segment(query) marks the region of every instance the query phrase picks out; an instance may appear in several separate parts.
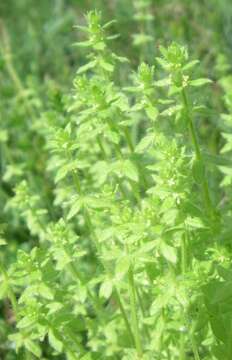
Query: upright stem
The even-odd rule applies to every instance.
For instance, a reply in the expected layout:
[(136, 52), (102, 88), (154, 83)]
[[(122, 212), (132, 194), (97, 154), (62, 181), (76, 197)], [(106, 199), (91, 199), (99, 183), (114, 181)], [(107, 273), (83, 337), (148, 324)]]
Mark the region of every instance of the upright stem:
[(32, 358), (32, 354), (25, 348), (24, 347), (25, 360), (31, 360)]
[[(141, 201), (141, 197), (136, 185), (132, 180), (128, 179), (129, 182), (133, 190), (133, 194), (139, 205)], [(134, 150), (133, 144), (130, 138), (130, 136), (127, 129), (126, 128), (124, 129), (125, 139), (129, 148), (132, 153)], [(118, 158), (118, 159), (123, 160), (124, 160), (124, 156), (120, 148), (119, 144), (115, 143), (113, 145)], [(117, 129), (114, 125), (112, 121), (113, 120), (108, 120), (108, 124), (111, 130), (113, 131), (117, 131)], [(124, 193), (124, 197), (128, 197), (128, 194)], [(119, 186), (120, 184), (120, 178), (119, 180)]]
[[(128, 334), (130, 338), (132, 343), (134, 344), (135, 342), (134, 336), (130, 326), (129, 321), (127, 317), (126, 312), (123, 305), (121, 300), (119, 291), (115, 285), (114, 288), (114, 292), (116, 299), (118, 305), (125, 323), (125, 325), (128, 331)], [(83, 208), (84, 218), (89, 231), (94, 241), (96, 248), (100, 255), (100, 251), (99, 242), (97, 236), (95, 232), (89, 212), (87, 208)], [(76, 187), (77, 191), (80, 195), (82, 194), (82, 190), (81, 183), (79, 179), (78, 175), (74, 170), (72, 173), (73, 176), (73, 180)], [(109, 273), (111, 273), (110, 272), (106, 263), (102, 260), (101, 261), (101, 262), (105, 270)], [(68, 159), (71, 160), (71, 156), (68, 152)]]
[(128, 275), (129, 279), (129, 285), (130, 299), (131, 313), (133, 326), (135, 334), (135, 341), (137, 354), (139, 359), (142, 359), (143, 352), (139, 328), (139, 324), (138, 317), (136, 299), (136, 290), (134, 280), (134, 276), (133, 269), (134, 268), (130, 267)]
[(123, 305), (121, 301), (119, 292), (118, 291), (116, 287), (114, 291), (115, 297), (117, 302), (123, 318), (129, 335), (131, 343), (136, 347), (135, 338), (132, 332), (127, 316)]
[[(187, 248), (189, 240), (188, 235), (188, 230), (185, 224), (185, 232), (182, 238), (181, 249), (181, 271), (183, 276), (184, 276), (188, 269), (187, 254)], [(194, 360), (200, 360), (200, 359), (197, 346), (194, 335), (192, 332), (193, 329), (189, 328), (188, 323), (189, 325), (188, 311), (189, 310), (184, 308), (183, 310), (184, 314), (184, 323), (185, 323), (188, 330), (190, 340), (194, 356)], [(185, 360), (186, 358), (184, 348), (184, 335), (182, 332), (181, 337), (181, 360)], [(186, 296), (187, 298), (187, 293)]]
[(181, 333), (180, 344), (180, 360), (186, 360), (185, 345), (184, 339), (184, 335), (185, 334)]
[(181, 271), (183, 276), (186, 272), (187, 268), (187, 257), (186, 244), (187, 246), (186, 242), (186, 238), (185, 234), (184, 234), (181, 240)]
[[(184, 276), (186, 272), (187, 268), (186, 255), (186, 237), (184, 233), (181, 240), (181, 270), (182, 276)], [(185, 335), (182, 331), (180, 337), (180, 360), (186, 360), (185, 345)], [(186, 322), (185, 317), (184, 315), (184, 323)], [(185, 312), (185, 309), (182, 310)]]
[[(134, 336), (131, 330), (130, 325), (126, 316), (126, 314), (123, 308), (122, 309), (122, 305), (118, 291), (117, 292), (117, 288), (115, 291), (116, 298), (118, 299), (118, 304), (125, 322), (128, 332), (129, 333), (133, 343), (136, 345), (136, 341)], [(127, 128), (125, 128), (125, 136), (129, 147), (132, 153), (133, 153), (134, 149), (132, 141), (131, 141), (129, 133)], [(120, 148), (116, 143), (115, 145), (117, 155), (118, 153), (119, 158), (123, 159), (123, 155)], [(139, 292), (137, 291), (139, 303), (143, 315), (144, 317), (144, 311), (142, 302), (139, 296)], [(98, 142), (100, 149), (104, 148), (101, 142), (101, 140), (99, 137)], [(145, 332), (147, 337), (149, 338), (149, 334), (147, 330), (147, 328), (145, 328)], [(129, 195), (125, 192), (124, 192), (123, 193), (126, 199), (128, 196)], [(118, 179), (119, 181), (120, 189), (122, 186), (120, 179)], [(140, 198), (141, 197), (137, 198), (138, 202), (142, 199)], [(103, 154), (106, 158), (106, 154), (104, 153)]]
[(206, 210), (211, 217), (214, 213), (214, 209), (210, 196), (208, 184), (205, 173), (205, 167), (200, 148), (196, 132), (194, 126), (189, 104), (186, 91), (183, 88), (182, 93), (182, 99), (185, 111), (185, 114), (189, 129), (193, 144), (196, 156), (197, 159), (203, 168), (203, 173), (202, 188), (204, 199)]
[(134, 146), (131, 139), (127, 126), (126, 128), (125, 126), (124, 130), (125, 138), (129, 148), (132, 154), (133, 152), (134, 154)]
[[(71, 262), (72, 263), (68, 264), (68, 268), (72, 276), (74, 281), (79, 281), (83, 284), (84, 283), (83, 276), (77, 270), (74, 264)], [(92, 304), (95, 309), (96, 313), (99, 314), (97, 313), (101, 314), (102, 312), (102, 308), (100, 303), (98, 300), (98, 298), (93, 296), (91, 292), (87, 286), (87, 291), (88, 295), (92, 301)], [(100, 321), (102, 320), (101, 316), (98, 317)]]
[[(134, 154), (134, 146), (129, 132), (127, 127), (124, 128), (125, 139), (128, 146), (131, 152), (131, 154)], [(137, 166), (138, 171), (142, 181), (145, 189), (147, 189), (148, 185), (146, 178), (143, 171), (139, 165), (140, 164), (136, 164)]]
[(192, 346), (192, 348), (194, 355), (194, 360), (201, 360), (199, 355), (196, 343), (193, 335), (191, 334), (190, 333), (190, 338)]

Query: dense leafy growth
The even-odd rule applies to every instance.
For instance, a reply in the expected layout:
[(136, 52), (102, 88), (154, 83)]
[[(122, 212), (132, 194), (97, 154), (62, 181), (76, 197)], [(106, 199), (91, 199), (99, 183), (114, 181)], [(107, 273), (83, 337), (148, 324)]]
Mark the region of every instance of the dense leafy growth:
[[(80, 58), (72, 88), (68, 89), (71, 83), (66, 77), (70, 75), (71, 59), (61, 51), (67, 42), (57, 29), (62, 28), (66, 34), (73, 17), (70, 7), (66, 14), (62, 13), (62, 1), (56, 1), (57, 22), (46, 23), (50, 28), (44, 40), (46, 44), (52, 43), (52, 35), (56, 36), (57, 47), (53, 45), (39, 65), (34, 58), (30, 64), (32, 75), (24, 82), (14, 64), (15, 60), (7, 25), (2, 21), (0, 46), (3, 74), (7, 81), (2, 87), (0, 136), (1, 156), (1, 184), (0, 195), (2, 203), (0, 274), (1, 319), (0, 324), (0, 358), (5, 359), (44, 359), (92, 360), (96, 359), (151, 360), (230, 360), (232, 356), (232, 272), (231, 223), (232, 145), (232, 94), (230, 68), (227, 57), (214, 48), (213, 71), (207, 71), (207, 59), (196, 46), (189, 52), (203, 58), (206, 64), (192, 57), (181, 41), (163, 41), (155, 48), (156, 34), (152, 1), (136, 0), (134, 6), (131, 44), (132, 61), (128, 50), (123, 51), (123, 42), (113, 30), (120, 29), (115, 21), (104, 22), (103, 14), (97, 10), (88, 12), (82, 25), (77, 25), (78, 40), (73, 41), (73, 50)], [(54, 64), (51, 73), (44, 77), (44, 70), (54, 57)], [(23, 45), (21, 68), (30, 50)], [(205, 8), (197, 3), (186, 5), (187, 10)], [(168, 12), (167, 2), (156, 6), (162, 12)], [(31, 29), (31, 36), (38, 36), (36, 24)], [(180, 40), (171, 27), (172, 40)], [(38, 41), (38, 54), (42, 45)], [(57, 83), (52, 72), (57, 75)]]

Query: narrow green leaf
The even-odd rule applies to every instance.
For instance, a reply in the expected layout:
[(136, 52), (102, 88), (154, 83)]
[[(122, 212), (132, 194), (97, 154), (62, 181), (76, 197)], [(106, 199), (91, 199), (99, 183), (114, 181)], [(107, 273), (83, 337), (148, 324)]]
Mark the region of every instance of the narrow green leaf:
[(172, 263), (175, 264), (176, 264), (177, 260), (177, 255), (176, 250), (175, 248), (168, 245), (162, 242), (161, 246), (160, 247), (161, 253), (166, 259), (167, 260)]
[(199, 65), (199, 60), (194, 60), (186, 64), (183, 68), (184, 71), (189, 70), (196, 66), (198, 63)]
[(74, 203), (73, 203), (67, 216), (67, 220), (69, 220), (73, 218), (76, 214), (78, 214), (83, 205), (81, 199), (79, 198), (77, 198)]
[(95, 67), (97, 63), (97, 61), (95, 60), (92, 61), (82, 66), (78, 69), (77, 74), (81, 74), (88, 71), (89, 70)]
[(112, 20), (108, 22), (101, 27), (104, 29), (106, 29), (111, 26), (111, 25), (116, 23), (118, 21), (116, 20)]
[(46, 299), (51, 300), (52, 300), (54, 296), (53, 297), (53, 293), (52, 291), (48, 286), (43, 283), (41, 283), (38, 288), (38, 291), (40, 295)]
[(35, 319), (35, 318), (30, 316), (26, 316), (24, 317), (17, 323), (17, 327), (20, 329), (25, 329), (23, 328), (29, 327), (34, 324), (36, 320)]
[(36, 356), (36, 357), (41, 358), (42, 353), (39, 345), (33, 341), (29, 339), (26, 339), (24, 343), (25, 346), (27, 350), (28, 350)]
[(63, 346), (62, 342), (58, 337), (58, 336), (54, 330), (53, 329), (49, 329), (48, 335), (48, 339), (51, 346), (59, 353), (61, 353), (63, 348)]
[(138, 153), (142, 153), (154, 144), (154, 134), (152, 133), (147, 135), (139, 142), (140, 143), (136, 146), (135, 151)]
[(130, 260), (128, 256), (122, 256), (117, 262), (115, 272), (116, 273), (116, 277), (119, 281), (121, 279), (127, 274), (130, 267)]
[(99, 63), (99, 64), (105, 71), (109, 72), (113, 72), (114, 70), (114, 66), (108, 62), (106, 61), (105, 61), (102, 57)]
[(151, 105), (147, 106), (145, 109), (146, 113), (150, 120), (154, 121), (156, 120), (159, 113), (157, 108)]
[(136, 182), (138, 181), (138, 171), (135, 165), (129, 160), (125, 160), (123, 164), (123, 169), (125, 176), (132, 180)]
[(213, 82), (209, 79), (203, 78), (199, 78), (201, 79), (197, 79), (195, 80), (189, 81), (189, 85), (195, 87), (200, 87), (210, 83), (211, 83)]

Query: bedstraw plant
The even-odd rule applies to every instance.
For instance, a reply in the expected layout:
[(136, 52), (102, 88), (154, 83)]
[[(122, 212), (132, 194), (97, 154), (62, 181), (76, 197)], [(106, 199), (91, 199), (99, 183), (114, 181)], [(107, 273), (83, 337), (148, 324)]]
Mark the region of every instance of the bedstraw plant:
[[(52, 202), (48, 208), (41, 189), (26, 178), (16, 185), (14, 195), (8, 202), (6, 211), (17, 213), (28, 229), (28, 236), (33, 238), (34, 248), (18, 250), (17, 260), (8, 268), (1, 261), (1, 298), (10, 300), (12, 311), (12, 330), (9, 341), (19, 356), (26, 359), (41, 358), (77, 359), (170, 360), (231, 359), (231, 337), (232, 319), (231, 284), (232, 274), (231, 263), (230, 224), (231, 210), (230, 201), (231, 167), (220, 167), (224, 176), (221, 181), (217, 166), (208, 153), (207, 144), (203, 144), (198, 129), (199, 122), (205, 120), (203, 88), (210, 85), (211, 81), (197, 76), (198, 61), (191, 60), (185, 47), (175, 43), (159, 48), (160, 55), (150, 64), (143, 62), (128, 76), (126, 86), (116, 79), (119, 69), (129, 63), (127, 59), (111, 51), (110, 44), (117, 36), (108, 34), (112, 22), (102, 24), (101, 14), (95, 10), (86, 15), (87, 26), (76, 26), (85, 37), (75, 45), (79, 51), (86, 53), (86, 62), (77, 71), (70, 96), (64, 95), (61, 106), (42, 113), (35, 121), (33, 128), (43, 140), (43, 152), (47, 154), (46, 177), (53, 180)], [(229, 114), (222, 115), (228, 130), (222, 134), (226, 142), (221, 153), (231, 152), (231, 95), (229, 91), (225, 99)], [(137, 2), (139, 12), (146, 8), (150, 3)], [(147, 14), (144, 20), (149, 21), (151, 15)], [(5, 244), (1, 239), (2, 253)], [(137, 45), (141, 36), (135, 38)]]

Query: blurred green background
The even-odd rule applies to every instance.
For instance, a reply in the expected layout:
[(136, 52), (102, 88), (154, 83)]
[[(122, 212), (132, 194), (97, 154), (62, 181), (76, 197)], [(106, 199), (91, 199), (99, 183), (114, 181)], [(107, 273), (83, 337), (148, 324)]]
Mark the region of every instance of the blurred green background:
[[(13, 259), (18, 248), (29, 248), (38, 240), (30, 236), (25, 226), (14, 212), (9, 212), (6, 207), (8, 199), (12, 197), (14, 185), (22, 178), (26, 178), (35, 189), (40, 192), (42, 200), (49, 206), (52, 198), (52, 183), (46, 172), (46, 151), (40, 151), (43, 147), (43, 112), (53, 111), (60, 115), (64, 110), (65, 95), (72, 92), (72, 80), (78, 67), (85, 62), (85, 53), (72, 45), (82, 36), (73, 26), (84, 23), (84, 13), (95, 8), (102, 10), (104, 21), (115, 19), (118, 21), (112, 26), (112, 33), (119, 33), (120, 37), (113, 42), (114, 50), (117, 54), (127, 57), (130, 61), (130, 67), (135, 70), (140, 61), (153, 63), (158, 51), (159, 45), (168, 45), (172, 40), (188, 46), (191, 58), (201, 59), (200, 73), (214, 80), (213, 92), (209, 107), (212, 111), (212, 116), (203, 122), (200, 131), (205, 136), (212, 151), (217, 153), (220, 140), (218, 118), (217, 114), (223, 111), (222, 91), (217, 80), (223, 78), (231, 69), (232, 41), (232, 0), (84, 0), (0, 0), (0, 182), (0, 216), (8, 246), (1, 259), (7, 264)], [(15, 355), (7, 341), (8, 332), (12, 326), (8, 304), (2, 302), (0, 306), (0, 359), (19, 359), (20, 355)], [(127, 78), (127, 70), (125, 66), (117, 78), (121, 83)]]

